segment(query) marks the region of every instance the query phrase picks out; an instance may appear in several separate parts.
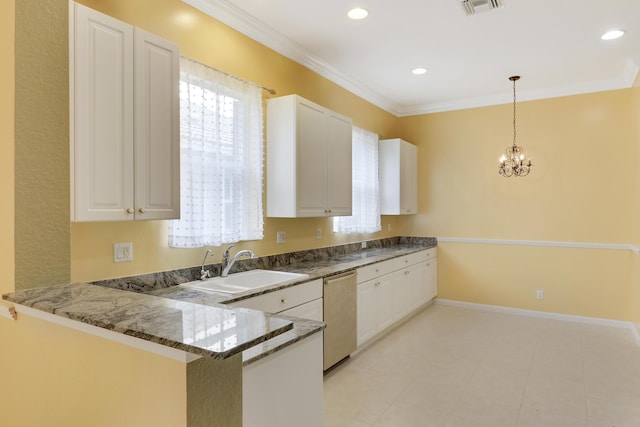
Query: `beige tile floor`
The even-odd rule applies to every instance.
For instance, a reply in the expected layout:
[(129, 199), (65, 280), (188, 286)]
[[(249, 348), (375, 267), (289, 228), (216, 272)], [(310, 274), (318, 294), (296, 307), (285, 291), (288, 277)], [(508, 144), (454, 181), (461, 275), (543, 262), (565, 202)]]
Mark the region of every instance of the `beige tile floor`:
[(325, 375), (324, 383), (325, 427), (355, 426), (400, 427), (499, 427), (503, 426), (554, 427), (640, 427), (640, 349), (627, 329), (491, 312), (433, 304), (395, 330)]

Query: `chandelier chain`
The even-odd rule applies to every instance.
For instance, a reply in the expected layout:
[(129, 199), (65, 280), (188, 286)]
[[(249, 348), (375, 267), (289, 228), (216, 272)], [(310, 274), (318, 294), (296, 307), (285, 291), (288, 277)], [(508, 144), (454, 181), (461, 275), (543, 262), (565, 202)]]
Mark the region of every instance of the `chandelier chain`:
[(516, 79), (514, 79), (513, 82), (513, 146), (516, 146)]

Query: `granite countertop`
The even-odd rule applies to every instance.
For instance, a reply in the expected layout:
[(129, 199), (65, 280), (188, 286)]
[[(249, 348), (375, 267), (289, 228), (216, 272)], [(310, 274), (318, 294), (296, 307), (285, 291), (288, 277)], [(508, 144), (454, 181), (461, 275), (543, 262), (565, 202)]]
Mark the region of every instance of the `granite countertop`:
[(219, 359), (227, 358), (292, 329), (293, 321), (255, 310), (245, 309), (232, 309), (218, 305), (203, 305), (86, 284), (70, 284), (18, 291), (2, 296), (5, 300), (59, 316), (198, 355)]
[(355, 270), (364, 266), (421, 251), (436, 246), (435, 244), (418, 245), (414, 244), (400, 244), (393, 247), (366, 249), (356, 252), (335, 255), (320, 259), (308, 258), (293, 259), (284, 265), (270, 265), (267, 269), (306, 274), (308, 277), (291, 280), (262, 288), (258, 290), (252, 290), (231, 294), (219, 293), (211, 291), (205, 291), (179, 286), (174, 286), (146, 291), (146, 294), (179, 300), (205, 304), (227, 304), (236, 302), (241, 300), (293, 286), (309, 281)]
[[(281, 283), (255, 291), (249, 291), (232, 295), (210, 291), (206, 291), (180, 286), (175, 286), (149, 291), (148, 294), (177, 300), (209, 305), (234, 303), (244, 299), (286, 288), (317, 279), (354, 270), (364, 266), (425, 250), (436, 246), (436, 242), (431, 241), (427, 243), (411, 244), (399, 244), (392, 247), (365, 249), (355, 252), (337, 254), (319, 259), (310, 255), (306, 257), (295, 257), (283, 266), (270, 266), (270, 269), (308, 274), (307, 278), (289, 281)], [(278, 315), (283, 318), (288, 318), (294, 322), (293, 329), (257, 345), (243, 353), (243, 359), (245, 366), (318, 332), (319, 322)]]
[(374, 248), (362, 249), (354, 244), (283, 254), (237, 264), (239, 271), (260, 268), (304, 273), (309, 276), (302, 280), (293, 280), (259, 290), (232, 295), (199, 290), (175, 285), (193, 280), (194, 269), (189, 269), (99, 282), (62, 285), (18, 291), (2, 296), (5, 300), (66, 318), (202, 356), (223, 359), (243, 351), (244, 365), (251, 363), (320, 331), (325, 327), (324, 323), (246, 309), (233, 309), (223, 305), (254, 296), (296, 285), (305, 282), (353, 270), (363, 266), (424, 250), (437, 245), (434, 238), (396, 238), (403, 240), (382, 239)]

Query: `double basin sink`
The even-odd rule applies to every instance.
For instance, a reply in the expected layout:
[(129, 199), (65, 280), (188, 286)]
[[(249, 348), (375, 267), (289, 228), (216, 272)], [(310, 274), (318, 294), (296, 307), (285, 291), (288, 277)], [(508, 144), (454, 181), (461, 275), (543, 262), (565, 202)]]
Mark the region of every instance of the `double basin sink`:
[(299, 280), (309, 277), (307, 274), (286, 272), (281, 271), (257, 269), (233, 274), (226, 277), (218, 277), (186, 283), (179, 286), (208, 291), (235, 294), (250, 291), (256, 291), (264, 288), (293, 280)]

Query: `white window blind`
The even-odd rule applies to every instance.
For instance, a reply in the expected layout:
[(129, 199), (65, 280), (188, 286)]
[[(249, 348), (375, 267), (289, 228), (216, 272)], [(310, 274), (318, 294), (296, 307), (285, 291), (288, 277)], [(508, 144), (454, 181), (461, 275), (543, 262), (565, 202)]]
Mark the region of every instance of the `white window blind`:
[(378, 144), (379, 138), (377, 134), (354, 126), (352, 132), (352, 216), (346, 217), (335, 217), (333, 221), (333, 231), (340, 233), (371, 233), (381, 230), (378, 169)]
[(181, 202), (181, 219), (169, 222), (169, 246), (183, 248), (192, 247), (213, 246), (245, 240), (263, 239), (262, 188), (263, 162), (263, 120), (261, 88), (185, 58), (181, 58), (180, 91)]

